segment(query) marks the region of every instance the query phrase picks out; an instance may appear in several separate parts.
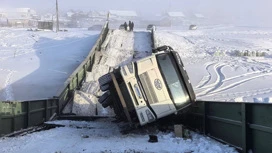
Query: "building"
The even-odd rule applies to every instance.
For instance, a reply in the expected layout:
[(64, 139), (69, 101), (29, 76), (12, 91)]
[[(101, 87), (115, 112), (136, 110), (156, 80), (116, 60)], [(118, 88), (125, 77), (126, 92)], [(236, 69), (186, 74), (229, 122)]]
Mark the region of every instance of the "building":
[(117, 10), (109, 10), (109, 15), (110, 27), (114, 28), (118, 28), (122, 23), (123, 25), (125, 21), (126, 22), (128, 23), (129, 21), (133, 21), (135, 25), (139, 25), (138, 20), (138, 16), (136, 12), (134, 11)]
[(5, 21), (6, 19), (8, 27), (9, 26), (16, 27), (25, 27), (34, 26), (37, 22), (33, 19), (36, 18), (37, 18), (36, 12), (33, 10), (29, 8), (16, 8), (10, 9), (0, 8), (0, 19), (1, 21)]
[(183, 24), (185, 17), (184, 13), (182, 12), (169, 12), (165, 13), (162, 17), (161, 22), (160, 21), (161, 26), (178, 26)]
[(109, 12), (109, 16), (110, 20), (120, 20), (124, 21), (129, 20), (133, 20), (137, 19), (138, 16), (136, 12), (134, 11), (126, 11), (114, 10), (110, 10)]

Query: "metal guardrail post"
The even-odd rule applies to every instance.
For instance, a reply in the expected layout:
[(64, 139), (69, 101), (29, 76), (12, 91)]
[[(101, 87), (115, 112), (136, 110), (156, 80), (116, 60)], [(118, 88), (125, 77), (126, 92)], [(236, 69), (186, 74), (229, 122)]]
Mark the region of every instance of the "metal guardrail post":
[(27, 103), (27, 127), (31, 126), (30, 125), (30, 115), (31, 117), (30, 112), (30, 102), (29, 101), (25, 103)]
[(201, 102), (203, 103), (203, 132), (205, 136), (208, 132), (207, 117), (207, 105), (209, 105), (205, 102)]
[(48, 114), (48, 104), (49, 100), (47, 99), (45, 102), (45, 120), (46, 122), (49, 115)]
[(242, 145), (243, 153), (246, 153), (247, 151), (247, 122), (246, 109), (246, 105), (247, 104), (243, 103), (241, 105), (241, 111), (242, 127), (242, 136), (241, 134), (242, 138)]
[(77, 78), (76, 82), (77, 80), (77, 87), (75, 88), (79, 88), (80, 84), (79, 86), (80, 82), (79, 84), (79, 73), (76, 74), (76, 80)]
[(3, 106), (2, 108), (2, 102), (0, 102), (0, 137), (2, 133), (2, 126), (3, 128), (2, 123), (2, 110)]
[[(10, 104), (12, 108), (12, 115), (11, 113), (12, 119), (12, 131), (15, 131), (16, 127), (14, 126), (16, 126), (15, 121), (15, 116), (16, 112), (15, 114), (16, 110), (16, 102), (14, 105), (14, 102), (13, 102)], [(13, 106), (15, 105), (15, 107)]]

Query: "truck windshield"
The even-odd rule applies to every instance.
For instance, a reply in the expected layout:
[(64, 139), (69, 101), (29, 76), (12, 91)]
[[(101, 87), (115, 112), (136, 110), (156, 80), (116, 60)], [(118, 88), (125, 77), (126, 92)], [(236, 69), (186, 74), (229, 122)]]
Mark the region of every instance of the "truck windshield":
[(181, 77), (177, 70), (177, 66), (174, 63), (174, 58), (168, 54), (159, 54), (161, 55), (157, 55), (157, 61), (159, 65), (160, 70), (166, 84), (171, 97), (174, 102), (177, 109), (183, 107), (188, 101), (189, 103), (189, 96), (187, 92), (184, 84), (182, 80), (181, 81)]

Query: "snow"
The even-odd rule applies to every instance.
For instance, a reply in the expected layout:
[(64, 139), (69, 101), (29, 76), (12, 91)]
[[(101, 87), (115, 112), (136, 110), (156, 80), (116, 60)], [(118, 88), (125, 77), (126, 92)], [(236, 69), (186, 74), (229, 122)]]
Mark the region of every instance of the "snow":
[[(205, 27), (199, 27), (198, 30), (185, 30), (185, 28), (181, 28), (181, 30), (161, 30), (158, 28), (156, 35), (157, 46), (164, 45), (168, 45), (173, 46), (174, 50), (178, 51), (184, 63), (198, 100), (232, 101), (241, 102), (239, 101), (269, 103), (272, 96), (272, 90), (271, 85), (272, 75), (271, 71), (272, 63), (271, 55), (272, 41), (272, 29), (264, 28), (256, 28), (228, 26), (209, 26)], [(247, 52), (251, 53), (255, 53), (250, 56), (237, 56), (236, 52)], [(265, 56), (257, 57), (256, 56), (256, 52), (265, 53)]]
[[(109, 153), (126, 152), (124, 153), (139, 152), (154, 152), (177, 153), (195, 152), (200, 153), (211, 153), (215, 152), (236, 153), (235, 149), (211, 139), (192, 132), (192, 139), (187, 139), (175, 137), (174, 133), (170, 132), (149, 131), (151, 132), (143, 131), (135, 131), (132, 133), (124, 135), (120, 133), (119, 128), (116, 123), (111, 122), (111, 119), (101, 119), (94, 122), (78, 121), (54, 121), (55, 124), (65, 125), (65, 127), (61, 127), (17, 137), (11, 138), (0, 138), (0, 153), (28, 153), (32, 152), (49, 153), (58, 153), (62, 152), (69, 153), (98, 152)], [(158, 143), (149, 143), (149, 134), (158, 135)]]
[[(271, 56), (272, 44), (272, 29), (226, 26), (212, 26), (200, 27), (196, 30), (190, 32), (187, 27), (175, 28), (175, 30), (162, 30), (158, 28), (156, 32), (156, 45), (171, 45), (181, 56), (198, 99), (206, 100), (234, 101), (239, 102), (243, 101), (272, 103), (271, 73), (272, 64)], [(96, 39), (98, 34), (83, 30), (71, 31), (67, 33), (36, 32), (28, 32), (16, 29), (1, 29), (0, 48), (0, 86), (4, 99), (18, 99), (18, 95), (25, 96), (29, 99), (36, 99), (38, 92), (31, 91), (32, 87), (22, 86), (22, 84), (41, 85), (42, 94), (39, 98), (51, 96), (53, 92), (52, 83), (55, 89), (63, 82), (88, 53)], [(122, 135), (117, 124), (106, 119), (91, 122), (59, 121), (54, 122), (66, 126), (13, 138), (0, 138), (0, 152), (119, 152), (236, 152), (235, 149), (206, 137), (193, 133), (191, 139), (176, 138), (172, 132), (151, 132), (159, 137), (159, 143), (148, 143), (148, 132), (131, 133), (127, 135)], [(110, 30), (105, 42), (103, 43), (101, 51), (96, 54), (97, 58), (103, 55), (102, 59), (96, 58), (92, 72), (89, 72), (81, 90), (75, 93), (74, 103), (66, 108), (66, 112), (72, 112), (78, 115), (87, 115), (110, 116), (114, 115), (111, 109), (104, 109), (97, 101), (97, 97), (103, 94), (99, 89), (97, 79), (102, 75), (112, 70), (116, 67), (137, 59), (147, 56), (151, 53), (150, 33), (143, 31), (128, 32), (120, 30)], [(265, 57), (243, 56), (237, 56), (237, 52), (246, 52), (265, 52)], [(44, 89), (49, 82), (48, 88)]]
[(68, 29), (68, 32), (61, 32), (57, 33), (49, 31), (41, 31), (37, 32), (31, 31), (27, 31), (24, 29), (2, 28), (0, 30), (0, 100), (32, 100), (49, 98), (55, 96), (56, 96), (58, 89), (62, 87), (65, 81), (81, 62), (85, 59), (98, 37), (99, 31), (93, 32), (82, 29)]

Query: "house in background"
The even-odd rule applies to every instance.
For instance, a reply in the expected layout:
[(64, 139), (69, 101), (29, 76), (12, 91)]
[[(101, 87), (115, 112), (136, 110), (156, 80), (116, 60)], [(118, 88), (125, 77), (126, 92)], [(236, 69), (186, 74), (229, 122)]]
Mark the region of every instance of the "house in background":
[(206, 24), (207, 20), (207, 19), (204, 15), (199, 13), (195, 13), (194, 16), (195, 17), (194, 20), (196, 24)]
[(119, 10), (109, 10), (109, 18), (112, 20), (123, 20), (121, 21), (129, 20), (133, 20), (137, 19), (138, 16), (136, 12), (134, 11), (127, 11), (121, 10), (123, 11)]
[(88, 13), (88, 15), (90, 22), (90, 26), (93, 25), (104, 25), (105, 21), (107, 20), (107, 16), (108, 12), (106, 11), (93, 11), (95, 10), (91, 11)]
[(1, 21), (7, 21), (7, 26), (16, 27), (24, 27), (35, 26), (37, 23), (38, 22), (34, 19), (38, 17), (37, 16), (35, 11), (29, 8), (15, 8), (7, 9), (4, 8), (0, 9), (0, 15)]
[(127, 22), (127, 25), (129, 21), (133, 21), (136, 27), (138, 25), (138, 21), (139, 22), (137, 13), (135, 11), (121, 10), (109, 10), (109, 15), (110, 27), (115, 28), (119, 27), (120, 24), (124, 24), (124, 22)]
[(178, 26), (183, 24), (185, 19), (185, 16), (183, 12), (168, 12), (164, 14), (163, 13), (160, 23), (161, 26)]

